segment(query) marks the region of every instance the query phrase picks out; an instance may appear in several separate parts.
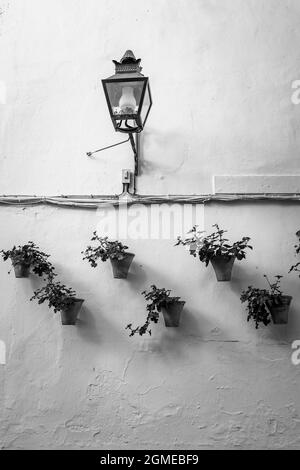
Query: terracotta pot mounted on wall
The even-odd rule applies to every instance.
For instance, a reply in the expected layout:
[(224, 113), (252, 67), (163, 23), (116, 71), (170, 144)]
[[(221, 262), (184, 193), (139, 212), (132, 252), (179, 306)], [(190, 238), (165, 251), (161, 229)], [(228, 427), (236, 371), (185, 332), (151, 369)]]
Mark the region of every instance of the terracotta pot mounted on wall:
[(21, 263), (14, 263), (13, 266), (16, 278), (27, 278), (29, 275), (30, 269), (30, 265), (25, 264)]
[(136, 254), (130, 253), (124, 253), (125, 257), (124, 258), (120, 260), (114, 259), (110, 259), (112, 267), (113, 273), (114, 278), (119, 279), (123, 279), (127, 278), (128, 272), (131, 264), (135, 255)]
[(292, 296), (282, 296), (281, 299), (281, 303), (279, 304), (273, 304), (270, 308), (270, 310), (272, 318), (274, 324), (287, 324), (288, 322), (288, 316), (290, 305), (292, 300)]
[(82, 299), (75, 299), (74, 303), (68, 308), (63, 310), (61, 310), (61, 319), (62, 325), (75, 325), (84, 300)]
[(218, 281), (230, 281), (231, 279), (232, 270), (235, 259), (235, 257), (234, 256), (230, 257), (219, 255), (220, 256), (216, 256), (211, 259), (211, 263), (213, 267)]
[(166, 307), (162, 307), (161, 309), (164, 319), (166, 328), (167, 327), (178, 327), (180, 322), (181, 314), (182, 311), (185, 304), (185, 302), (183, 301), (179, 301), (177, 302), (169, 303)]

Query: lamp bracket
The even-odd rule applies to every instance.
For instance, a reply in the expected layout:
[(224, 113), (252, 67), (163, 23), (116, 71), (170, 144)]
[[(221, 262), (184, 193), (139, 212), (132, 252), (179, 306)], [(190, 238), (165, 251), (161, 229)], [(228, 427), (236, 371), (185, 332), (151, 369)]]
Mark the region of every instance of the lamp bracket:
[(129, 138), (132, 148), (134, 155), (134, 160), (135, 166), (134, 175), (137, 176), (138, 176), (139, 170), (139, 165), (138, 167), (139, 159), (139, 148), (140, 144), (139, 139), (139, 133), (136, 133), (135, 136), (135, 140), (132, 133), (129, 133)]
[(139, 170), (138, 166), (139, 154), (139, 149), (140, 145), (139, 138), (139, 133), (135, 133), (135, 138), (134, 140), (133, 133), (128, 133), (128, 139), (125, 140), (112, 145), (101, 148), (92, 152), (88, 152), (85, 154), (89, 157), (91, 157), (96, 153), (115, 147), (127, 142), (130, 141), (134, 155), (134, 176), (138, 176)]
[(117, 143), (115, 144), (110, 145), (99, 149), (92, 152), (88, 152), (85, 154), (89, 157), (93, 156), (96, 153), (112, 148), (127, 142), (131, 139), (130, 138), (129, 136), (128, 139), (125, 140)]

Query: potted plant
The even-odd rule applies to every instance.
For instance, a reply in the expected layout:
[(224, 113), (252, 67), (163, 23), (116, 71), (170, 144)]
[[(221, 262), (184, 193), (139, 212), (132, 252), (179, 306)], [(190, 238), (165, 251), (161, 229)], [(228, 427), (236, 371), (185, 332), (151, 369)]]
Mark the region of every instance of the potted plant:
[(90, 263), (93, 268), (95, 268), (99, 259), (104, 262), (110, 259), (111, 264), (114, 278), (121, 279), (127, 278), (128, 272), (131, 264), (135, 255), (132, 253), (125, 251), (129, 248), (118, 241), (111, 241), (106, 237), (101, 237), (97, 235), (97, 232), (93, 232), (93, 236), (90, 240), (98, 244), (94, 246), (88, 246), (84, 252), (81, 253), (85, 255), (83, 259), (85, 259)]
[(39, 276), (49, 276), (54, 270), (54, 268), (50, 262), (48, 261), (49, 255), (41, 251), (37, 245), (36, 246), (34, 242), (30, 241), (28, 243), (22, 246), (14, 247), (10, 250), (1, 250), (1, 254), (4, 261), (10, 259), (12, 263), (14, 270), (16, 278), (23, 278), (28, 277), (30, 270), (35, 274)]
[(279, 275), (275, 276), (275, 281), (271, 283), (266, 275), (264, 275), (268, 283), (269, 287), (268, 289), (262, 289), (249, 286), (248, 289), (243, 291), (241, 295), (241, 301), (242, 303), (246, 302), (248, 314), (247, 321), (254, 320), (256, 328), (258, 328), (260, 322), (266, 326), (267, 326), (272, 319), (274, 324), (288, 324), (288, 314), (292, 298), (291, 296), (285, 295), (282, 292), (280, 288), (280, 284), (282, 276)]
[(190, 236), (184, 239), (178, 236), (176, 246), (180, 245), (189, 246), (190, 254), (195, 257), (199, 257), (200, 261), (205, 263), (206, 268), (211, 261), (218, 281), (230, 281), (233, 266), (235, 259), (241, 260), (247, 257), (245, 250), (248, 248), (252, 249), (252, 246), (249, 245), (250, 237), (243, 237), (242, 239), (231, 244), (228, 239), (223, 236), (228, 231), (219, 229), (218, 223), (213, 225), (217, 229), (211, 234), (204, 236), (205, 231), (199, 231), (195, 225), (189, 232)]
[(37, 300), (39, 305), (47, 301), (49, 308), (53, 307), (55, 313), (60, 311), (61, 315), (61, 320), (63, 325), (75, 325), (77, 320), (78, 315), (84, 301), (83, 299), (76, 298), (76, 292), (72, 289), (67, 287), (63, 284), (59, 282), (54, 282), (54, 277), (50, 277), (47, 284), (41, 288), (35, 291), (34, 294), (30, 300)]
[(146, 309), (148, 313), (144, 325), (133, 328), (131, 323), (125, 328), (130, 330), (130, 336), (134, 336), (137, 332), (141, 336), (148, 332), (151, 336), (150, 322), (158, 323), (160, 311), (163, 315), (166, 327), (178, 327), (179, 325), (181, 315), (185, 302), (180, 300), (180, 297), (170, 297), (171, 290), (167, 290), (164, 288), (160, 289), (153, 285), (152, 285), (150, 290), (142, 292), (147, 302), (147, 306)]

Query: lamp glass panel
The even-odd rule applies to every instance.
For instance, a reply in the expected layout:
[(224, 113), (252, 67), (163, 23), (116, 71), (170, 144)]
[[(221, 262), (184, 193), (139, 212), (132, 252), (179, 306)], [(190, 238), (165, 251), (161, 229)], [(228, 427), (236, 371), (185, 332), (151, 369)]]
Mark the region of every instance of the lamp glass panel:
[(149, 87), (149, 85), (147, 85), (145, 92), (144, 99), (142, 105), (140, 116), (141, 116), (141, 121), (144, 126), (144, 124), (146, 119), (150, 108), (151, 106), (151, 97)]
[(106, 83), (106, 87), (109, 99), (112, 114), (117, 117), (121, 119), (123, 115), (137, 115), (140, 103), (142, 92), (146, 82), (139, 80), (141, 81), (128, 81), (120, 82), (122, 81), (108, 82)]

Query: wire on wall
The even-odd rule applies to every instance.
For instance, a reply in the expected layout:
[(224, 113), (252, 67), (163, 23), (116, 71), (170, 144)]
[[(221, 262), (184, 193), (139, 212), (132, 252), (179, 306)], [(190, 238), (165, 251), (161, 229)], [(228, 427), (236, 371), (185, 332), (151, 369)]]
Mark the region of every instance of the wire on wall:
[(120, 195), (113, 195), (99, 196), (95, 195), (69, 196), (20, 196), (16, 195), (6, 196), (7, 195), (0, 196), (0, 205), (15, 206), (52, 205), (62, 207), (79, 208), (96, 209), (101, 205), (112, 205), (116, 206), (138, 204), (151, 204), (170, 203), (193, 204), (201, 203), (222, 202), (280, 201), (295, 202), (300, 201), (300, 193), (290, 194), (277, 193), (257, 194), (238, 194), (234, 193), (230, 194), (215, 194), (193, 195), (133, 195), (130, 193), (124, 193)]

